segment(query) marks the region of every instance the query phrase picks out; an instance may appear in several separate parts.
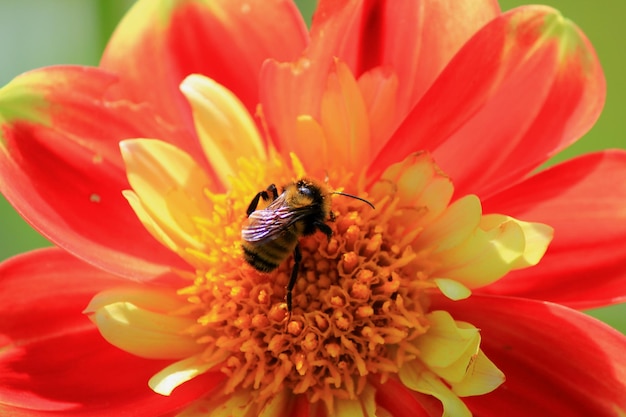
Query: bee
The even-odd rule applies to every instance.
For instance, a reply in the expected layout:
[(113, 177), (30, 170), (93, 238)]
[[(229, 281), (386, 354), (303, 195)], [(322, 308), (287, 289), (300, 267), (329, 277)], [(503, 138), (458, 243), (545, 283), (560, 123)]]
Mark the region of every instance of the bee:
[[(311, 235), (318, 231), (331, 238), (332, 230), (326, 222), (335, 220), (331, 208), (331, 194), (338, 194), (362, 201), (374, 208), (373, 204), (366, 200), (350, 194), (330, 190), (327, 185), (305, 178), (287, 184), (280, 195), (275, 185), (271, 184), (267, 189), (256, 194), (247, 208), (248, 223), (243, 228), (241, 234), (244, 260), (258, 271), (268, 273), (274, 270), (293, 253), (294, 263), (286, 290), (286, 300), (289, 316), (292, 311), (292, 292), (296, 282), (302, 257), (299, 241), (302, 237)], [(268, 206), (258, 210), (261, 200)]]

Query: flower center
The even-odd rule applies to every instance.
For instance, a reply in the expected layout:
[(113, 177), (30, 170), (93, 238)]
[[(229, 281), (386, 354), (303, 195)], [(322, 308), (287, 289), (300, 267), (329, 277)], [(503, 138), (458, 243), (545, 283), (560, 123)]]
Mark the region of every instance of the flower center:
[[(219, 370), (229, 376), (224, 393), (229, 393), (241, 388), (253, 388), (252, 393), (261, 404), (285, 389), (297, 394), (306, 393), (311, 402), (324, 401), (331, 410), (334, 398), (355, 398), (365, 387), (367, 378), (376, 375), (383, 381), (399, 371), (406, 359), (414, 359), (417, 353), (411, 342), (426, 332), (428, 325), (425, 315), (425, 290), (434, 288), (435, 284), (427, 280), (431, 266), (429, 256), (415, 252), (405, 226), (407, 211), (398, 207), (398, 200), (385, 195), (368, 195), (359, 187), (345, 191), (370, 199), (376, 210), (358, 200), (339, 195), (330, 195), (332, 215), (325, 221), (332, 231), (330, 238), (320, 232), (298, 239), (302, 257), (293, 292), (293, 308), (290, 316), (285, 302), (286, 290), (294, 265), (292, 253), (285, 253), (285, 259), (273, 272), (263, 273), (244, 262), (240, 231), (246, 224), (246, 209), (252, 198), (271, 183), (276, 183), (278, 188), (301, 177), (301, 168), (287, 169), (279, 158), (274, 162), (240, 161), (241, 172), (227, 195), (206, 194), (214, 208), (210, 216), (196, 219), (198, 228), (206, 233), (203, 238), (209, 250), (195, 254), (199, 271), (192, 285), (181, 290), (192, 304), (198, 322), (190, 331), (206, 348), (203, 357), (227, 356)], [(345, 177), (329, 174), (329, 184)], [(419, 210), (412, 209), (413, 215), (420, 216)]]

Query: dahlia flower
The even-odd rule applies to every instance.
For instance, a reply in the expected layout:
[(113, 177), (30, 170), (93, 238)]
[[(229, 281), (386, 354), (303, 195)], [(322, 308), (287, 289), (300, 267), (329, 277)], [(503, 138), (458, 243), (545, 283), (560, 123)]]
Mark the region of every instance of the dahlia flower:
[[(127, 416), (497, 416), (558, 415), (609, 416), (626, 414), (625, 336), (576, 310), (624, 301), (626, 152), (614, 150), (585, 155), (537, 173), (538, 166), (582, 135), (595, 123), (604, 102), (605, 80), (593, 48), (578, 28), (550, 7), (526, 6), (503, 13), (493, 0), (320, 1), (309, 32), (295, 5), (288, 0), (138, 1), (117, 28), (97, 68), (74, 66), (49, 67), (22, 74), (0, 90), (0, 190), (24, 218), (57, 246), (14, 257), (0, 265), (1, 362), (0, 411), (7, 415)], [(261, 215), (273, 218), (259, 231), (276, 228), (244, 254), (242, 236)], [(301, 260), (283, 240), (288, 232), (296, 235)], [(269, 272), (258, 266), (267, 257), (281, 261)], [(285, 299), (293, 270), (296, 274), (289, 305)], [(317, 198), (303, 204), (311, 190), (301, 184), (313, 184)], [(323, 221), (294, 213), (324, 213)]]

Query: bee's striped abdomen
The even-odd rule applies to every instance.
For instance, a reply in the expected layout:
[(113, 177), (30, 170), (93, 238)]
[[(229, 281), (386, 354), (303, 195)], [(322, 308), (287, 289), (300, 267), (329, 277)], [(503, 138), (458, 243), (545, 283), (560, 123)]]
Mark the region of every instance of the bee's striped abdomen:
[(242, 243), (245, 261), (258, 270), (262, 272), (270, 272), (277, 268), (285, 259), (289, 257), (294, 250), (298, 240), (298, 235), (291, 228), (286, 230), (278, 238), (262, 243), (264, 244), (257, 245), (244, 241)]

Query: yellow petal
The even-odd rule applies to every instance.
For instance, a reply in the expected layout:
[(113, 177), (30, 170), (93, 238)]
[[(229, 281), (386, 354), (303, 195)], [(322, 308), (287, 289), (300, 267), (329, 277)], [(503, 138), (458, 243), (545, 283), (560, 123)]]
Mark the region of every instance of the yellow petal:
[(295, 174), (296, 179), (297, 178), (302, 178), (306, 176), (306, 171), (301, 161), (295, 153), (292, 152), (289, 154), (292, 168), (292, 170)]
[(252, 118), (243, 104), (231, 91), (209, 78), (195, 74), (191, 74), (183, 81), (180, 88), (191, 105), (196, 129), (207, 158), (223, 184), (229, 184), (229, 178), (235, 175), (238, 169), (237, 160), (242, 157), (266, 160), (266, 154), (263, 141)]
[[(422, 233), (422, 229), (430, 230), (431, 234), (421, 238), (421, 243), (413, 246), (419, 251), (432, 240), (438, 238), (431, 235), (437, 232), (437, 228), (431, 229), (429, 225), (445, 211), (455, 190), (450, 179), (441, 172), (429, 154), (425, 152), (419, 152), (408, 156), (403, 161), (390, 165), (370, 190), (370, 196), (376, 200), (390, 201), (393, 206), (392, 211), (395, 223), (406, 232), (404, 242), (409, 243)], [(448, 229), (442, 232), (448, 234)]]
[(545, 253), (549, 244), (554, 236), (554, 229), (546, 224), (521, 221), (508, 216), (497, 214), (484, 215), (481, 221), (481, 228), (487, 230), (497, 227), (497, 225), (510, 221), (517, 223), (521, 228), (524, 234), (525, 242), (525, 248), (523, 254), (513, 265), (513, 269), (521, 269), (538, 264)]
[(172, 251), (176, 253), (182, 254), (187, 244), (184, 239), (180, 239), (176, 240), (172, 239), (171, 234), (160, 225), (157, 219), (153, 218), (146, 208), (144, 206), (140, 198), (134, 191), (128, 190), (124, 190), (122, 193), (132, 208), (135, 214), (149, 233), (158, 241)]
[(375, 417), (394, 417), (389, 411), (377, 405)]
[[(468, 374), (468, 370), (475, 360), (478, 354), (481, 340), (480, 334), (476, 328), (471, 324), (459, 321), (454, 321), (458, 329), (468, 329), (476, 331), (477, 335), (472, 341), (472, 343), (465, 345), (465, 350), (459, 352), (460, 354), (454, 362), (445, 367), (429, 366), (429, 369), (449, 384), (455, 383), (459, 383), (465, 379)], [(459, 348), (463, 348), (463, 346), (459, 344)]]
[(185, 317), (172, 316), (169, 312), (177, 309), (181, 306), (179, 298), (162, 290), (139, 290), (131, 287), (108, 290), (97, 295), (90, 303), (85, 312), (96, 325), (106, 341), (125, 351), (141, 357), (153, 359), (181, 359), (195, 354), (202, 349), (191, 336), (185, 335), (184, 331), (194, 324), (195, 320)]
[(362, 393), (356, 399), (335, 399), (335, 411), (332, 415), (339, 417), (376, 417), (375, 389), (370, 385), (366, 385)]
[(520, 225), (513, 221), (506, 221), (489, 230), (478, 228), (460, 245), (439, 254), (442, 267), (434, 273), (439, 277), (444, 277), (456, 280), (471, 289), (482, 287), (499, 279), (513, 269), (524, 252), (526, 246), (524, 233)]
[(157, 287), (148, 287), (141, 285), (129, 285), (121, 287), (114, 288), (99, 292), (90, 302), (84, 311), (85, 314), (89, 314), (104, 306), (118, 302), (128, 302), (147, 310), (159, 313), (167, 313), (174, 312), (188, 305), (187, 301), (170, 290)]
[(506, 377), (480, 349), (476, 356), (469, 366), (465, 378), (461, 381), (457, 383), (450, 383), (453, 392), (462, 397), (467, 396), (483, 395), (492, 391), (502, 384)]
[(173, 244), (180, 247), (191, 247), (201, 250), (202, 246), (193, 218), (211, 211), (211, 207), (205, 196), (205, 189), (211, 186), (211, 182), (202, 169), (189, 155), (172, 145), (163, 141), (148, 139), (134, 139), (121, 142), (120, 146), (126, 167), (129, 182), (138, 200), (131, 193), (126, 195), (140, 219), (155, 236), (169, 247)]
[(292, 398), (292, 394), (286, 390), (282, 390), (270, 400), (268, 404), (262, 410), (258, 417), (275, 417), (287, 415), (286, 411), (289, 405)]
[(417, 361), (412, 361), (404, 364), (399, 372), (399, 376), (402, 383), (410, 389), (415, 391), (434, 396), (441, 401), (444, 409), (442, 417), (472, 417), (471, 412), (459, 397), (446, 386), (435, 374), (430, 371), (423, 365)]
[(389, 166), (382, 175), (380, 181), (373, 185), (371, 195), (376, 199), (382, 199), (387, 196), (398, 198), (398, 209), (404, 209), (411, 208), (420, 213), (419, 217), (411, 214), (413, 224), (405, 226), (415, 228), (429, 223), (443, 212), (448, 206), (454, 190), (450, 179), (441, 172), (428, 153), (421, 152), (410, 155), (402, 161)]
[[(429, 330), (415, 341), (415, 346), (420, 350), (420, 359), (430, 368), (445, 368), (453, 365), (457, 365), (458, 360), (465, 356), (467, 351), (477, 352), (480, 341), (480, 335), (478, 329), (474, 328), (465, 328), (458, 326), (450, 314), (445, 311), (434, 311), (426, 315), (430, 325)], [(461, 365), (463, 373), (466, 371), (467, 363)]]
[(162, 370), (150, 378), (148, 384), (153, 391), (162, 395), (170, 395), (175, 388), (192, 379), (208, 371), (213, 367), (221, 362), (224, 358), (210, 362), (206, 361), (198, 355), (197, 356), (189, 357), (180, 361), (176, 362)]
[(427, 315), (431, 328), (416, 341), (415, 345), (421, 352), (420, 358), (424, 367), (451, 386), (454, 393), (460, 396), (479, 395), (490, 392), (499, 386), (504, 380), (504, 375), (484, 354), (479, 348), (481, 340), (479, 330), (469, 323), (453, 320), (449, 313), (442, 311), (435, 311)]
[(457, 200), (446, 209), (443, 213), (427, 226), (420, 236), (415, 241), (413, 246), (418, 248), (433, 246), (436, 252), (442, 252), (458, 246), (470, 236), (475, 229), (479, 226), (482, 213), (482, 208), (479, 198), (473, 195), (469, 195)]
[(434, 278), (433, 280), (443, 295), (450, 299), (455, 301), (464, 299), (468, 298), (471, 294), (471, 290), (459, 282), (457, 281), (445, 278)]
[(437, 171), (439, 167), (435, 166), (435, 175), (429, 183), (423, 189), (419, 200), (422, 206), (428, 209), (425, 216), (422, 219), (422, 224), (426, 224), (439, 215), (448, 205), (452, 197), (454, 189), (452, 184), (449, 178)]
[(202, 417), (206, 416), (215, 417), (280, 417), (289, 415), (288, 410), (293, 410), (293, 401), (294, 397), (292, 392), (286, 389), (279, 392), (268, 401), (260, 412), (258, 412), (255, 401), (249, 401), (252, 395), (249, 391), (245, 390), (237, 390), (231, 394), (225, 394), (222, 392), (215, 393), (196, 402), (189, 406), (186, 406), (184, 412), (175, 415), (178, 417)]

